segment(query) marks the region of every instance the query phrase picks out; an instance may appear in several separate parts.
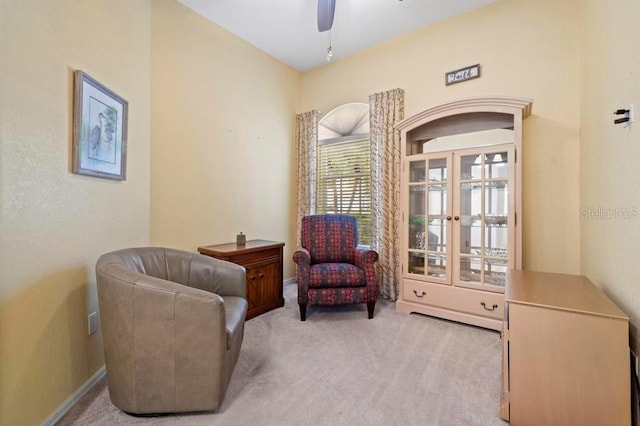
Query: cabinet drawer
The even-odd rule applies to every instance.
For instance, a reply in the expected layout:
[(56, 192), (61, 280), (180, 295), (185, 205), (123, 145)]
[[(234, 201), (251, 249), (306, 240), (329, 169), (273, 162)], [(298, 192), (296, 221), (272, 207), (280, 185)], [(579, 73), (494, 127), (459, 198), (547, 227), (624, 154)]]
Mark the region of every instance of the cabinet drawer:
[(404, 279), (403, 298), (405, 301), (418, 303), (481, 316), (503, 320), (504, 316), (504, 299), (503, 294), (476, 290), (464, 288)]
[(276, 248), (257, 252), (245, 253), (238, 254), (230, 257), (229, 261), (242, 265), (246, 268), (250, 268), (255, 266), (271, 264), (273, 263), (277, 265), (280, 260), (280, 249)]

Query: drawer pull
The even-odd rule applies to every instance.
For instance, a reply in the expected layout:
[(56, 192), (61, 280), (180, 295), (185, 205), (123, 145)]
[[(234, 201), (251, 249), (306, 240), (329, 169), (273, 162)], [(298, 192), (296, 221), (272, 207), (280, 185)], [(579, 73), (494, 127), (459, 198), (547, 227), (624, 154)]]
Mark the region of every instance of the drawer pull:
[(424, 291), (421, 292), (421, 294), (418, 294), (418, 293), (414, 288), (413, 292), (417, 298), (418, 297), (421, 298), (425, 296), (426, 294), (426, 292)]
[(262, 274), (261, 272), (259, 275), (259, 278), (263, 278), (264, 276), (263, 272)]
[(255, 280), (256, 277), (254, 276), (256, 275), (252, 276), (251, 275), (250, 280)]
[(482, 305), (485, 310), (490, 311), (494, 311), (498, 306), (497, 304), (493, 304), (492, 308), (491, 309), (486, 306), (485, 302), (481, 302), (480, 304)]

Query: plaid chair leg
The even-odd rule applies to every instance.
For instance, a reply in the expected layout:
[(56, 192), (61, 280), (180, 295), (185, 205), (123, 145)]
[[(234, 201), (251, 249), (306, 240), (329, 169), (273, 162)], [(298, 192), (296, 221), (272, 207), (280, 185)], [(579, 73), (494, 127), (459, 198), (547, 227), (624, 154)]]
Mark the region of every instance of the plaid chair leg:
[(374, 314), (375, 304), (377, 302), (373, 301), (375, 302), (367, 302), (368, 318), (368, 319), (372, 319)]
[(301, 321), (305, 321), (306, 319), (307, 304), (299, 304), (300, 312), (300, 317)]

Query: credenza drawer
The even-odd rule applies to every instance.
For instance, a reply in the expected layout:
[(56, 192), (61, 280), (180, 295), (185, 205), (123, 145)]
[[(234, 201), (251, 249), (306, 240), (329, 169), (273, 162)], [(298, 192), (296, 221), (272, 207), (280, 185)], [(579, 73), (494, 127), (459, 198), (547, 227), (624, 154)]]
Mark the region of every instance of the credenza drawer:
[(504, 315), (504, 299), (503, 294), (451, 286), (447, 285), (424, 282), (415, 280), (404, 279), (403, 298), (405, 301), (418, 303), (481, 316), (503, 320)]

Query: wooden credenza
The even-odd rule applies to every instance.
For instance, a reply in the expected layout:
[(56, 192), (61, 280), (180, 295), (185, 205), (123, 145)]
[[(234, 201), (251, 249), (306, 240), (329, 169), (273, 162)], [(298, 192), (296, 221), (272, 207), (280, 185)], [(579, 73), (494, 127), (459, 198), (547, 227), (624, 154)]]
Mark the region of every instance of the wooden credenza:
[(233, 243), (198, 247), (198, 253), (241, 265), (246, 268), (248, 310), (246, 318), (247, 320), (276, 308), (284, 306), (283, 289), (283, 251), (284, 243), (264, 240), (249, 240), (243, 247)]
[(505, 294), (505, 318), (503, 330), (503, 387), (501, 417), (514, 425), (629, 425), (631, 421), (630, 400), (629, 319), (615, 304), (584, 276), (556, 274), (517, 270), (511, 270), (507, 275)]

